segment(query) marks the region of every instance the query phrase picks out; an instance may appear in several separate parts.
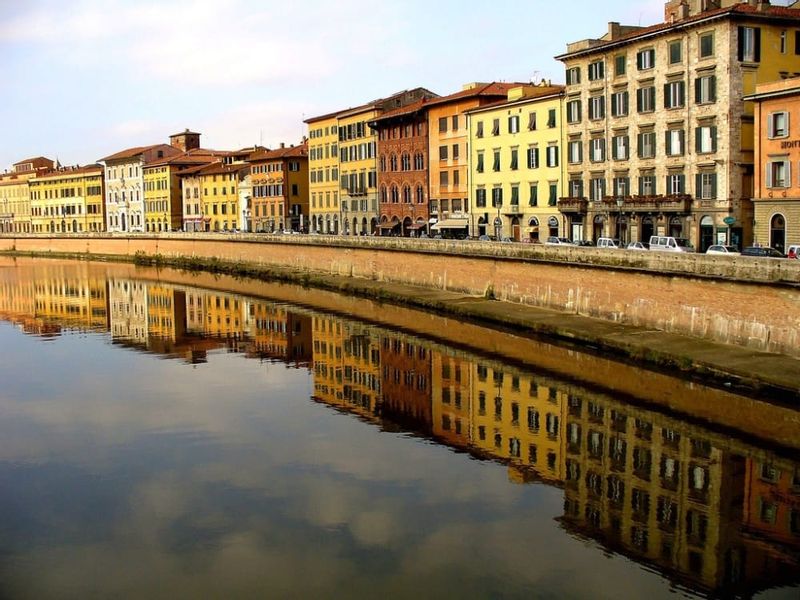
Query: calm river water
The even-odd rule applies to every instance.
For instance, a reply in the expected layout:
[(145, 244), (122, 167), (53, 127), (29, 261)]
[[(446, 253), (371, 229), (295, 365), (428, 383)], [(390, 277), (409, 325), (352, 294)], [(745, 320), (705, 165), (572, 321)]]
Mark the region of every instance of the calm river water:
[[(285, 286), (297, 303), (225, 291), (225, 281), (129, 266), (3, 258), (0, 263), (0, 598), (175, 597), (463, 598), (659, 598), (676, 596), (751, 596), (796, 599), (800, 594), (800, 429), (797, 416), (783, 415), (781, 441), (706, 413), (680, 416), (662, 405), (671, 395), (697, 398), (698, 407), (718, 401), (720, 392), (627, 366), (608, 367), (599, 358), (574, 354), (588, 378), (560, 377), (547, 360), (565, 350), (544, 351), (525, 360), (341, 315), (320, 306), (324, 294)], [(741, 423), (756, 422), (772, 409), (742, 401)], [(654, 397), (635, 396), (632, 381), (652, 382)], [(381, 307), (381, 316), (409, 320), (393, 307)], [(609, 385), (591, 371), (592, 364), (609, 371)]]

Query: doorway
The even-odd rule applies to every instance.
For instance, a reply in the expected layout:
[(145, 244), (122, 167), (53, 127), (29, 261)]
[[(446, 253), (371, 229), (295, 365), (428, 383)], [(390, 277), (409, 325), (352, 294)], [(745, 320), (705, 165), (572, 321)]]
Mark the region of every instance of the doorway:
[(770, 246), (784, 253), (785, 249), (785, 220), (782, 214), (777, 214), (772, 217), (770, 224)]

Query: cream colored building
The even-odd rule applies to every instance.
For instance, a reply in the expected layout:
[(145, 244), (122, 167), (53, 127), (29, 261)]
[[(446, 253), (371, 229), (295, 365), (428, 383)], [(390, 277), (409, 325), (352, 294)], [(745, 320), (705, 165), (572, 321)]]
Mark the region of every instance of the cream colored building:
[(0, 232), (9, 233), (13, 232), (22, 233), (32, 233), (30, 196), (28, 181), (32, 178), (54, 168), (54, 162), (44, 157), (36, 157), (17, 162), (13, 165), (11, 171), (0, 174)]

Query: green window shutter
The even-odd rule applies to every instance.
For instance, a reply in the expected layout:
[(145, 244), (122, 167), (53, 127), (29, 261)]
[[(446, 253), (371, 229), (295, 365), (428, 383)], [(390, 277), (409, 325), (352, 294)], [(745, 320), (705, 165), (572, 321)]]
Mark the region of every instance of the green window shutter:
[(795, 31), (795, 55), (800, 55), (800, 31)]
[(638, 53), (637, 54), (637, 69), (640, 70), (642, 69), (642, 53), (640, 52)]
[(681, 81), (678, 87), (678, 106), (684, 106), (686, 102), (685, 95), (685, 83)]
[(717, 127), (713, 125), (710, 129), (711, 141), (711, 150), (716, 153), (717, 147)]
[(644, 184), (643, 177), (640, 176), (638, 179), (638, 195), (643, 196), (644, 194)]
[(711, 198), (716, 200), (717, 196), (717, 174), (715, 173), (711, 175)]
[(643, 89), (639, 88), (641, 89), (637, 89), (636, 93), (637, 99), (637, 112), (642, 112), (642, 99)]
[(695, 86), (695, 103), (698, 104), (701, 102), (701, 82), (702, 78), (699, 77), (694, 80)]
[(538, 206), (538, 184), (530, 184), (530, 197), (529, 206)]
[(670, 103), (669, 87), (670, 87), (668, 83), (663, 85), (664, 93), (664, 107), (667, 108), (672, 108), (672, 105)]
[(737, 55), (738, 61), (742, 62), (744, 58), (744, 26), (737, 26)]
[(699, 199), (701, 197), (702, 179), (702, 175), (698, 173), (696, 176), (695, 192), (694, 196)]
[(680, 174), (679, 177), (679, 193), (684, 194), (685, 194), (685, 174)]
[(760, 62), (760, 50), (761, 32), (761, 28), (754, 28), (754, 62)]
[(671, 142), (671, 134), (670, 130), (666, 130), (668, 131), (665, 131), (665, 146), (666, 154), (669, 155), (672, 153)]
[(679, 153), (682, 155), (686, 154), (685, 153), (685, 130), (680, 130), (679, 135), (679, 140), (680, 146)]
[(715, 103), (716, 99), (716, 76), (714, 75), (709, 78), (709, 100)]
[(699, 127), (695, 128), (695, 152), (699, 154), (701, 151), (702, 140), (701, 137), (701, 129), (702, 128)]

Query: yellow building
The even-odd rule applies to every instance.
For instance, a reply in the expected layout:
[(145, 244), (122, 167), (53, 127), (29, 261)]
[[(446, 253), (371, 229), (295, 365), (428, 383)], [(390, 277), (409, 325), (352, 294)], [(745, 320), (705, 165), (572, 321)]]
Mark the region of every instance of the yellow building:
[(513, 466), (531, 469), (539, 478), (556, 482), (562, 482), (565, 476), (566, 442), (565, 430), (566, 424), (567, 393), (544, 380), (528, 373), (477, 362), (472, 365), (472, 396), (471, 437), (473, 446), (486, 453), (509, 461)]
[(216, 162), (198, 169), (186, 169), (186, 173), (199, 177), (199, 188), (201, 192), (202, 216), (205, 231), (229, 231), (242, 228), (239, 206), (240, 200), (238, 188), (239, 182), (244, 180), (249, 171), (249, 166), (242, 163), (225, 164), (221, 162)]
[(305, 120), (309, 128), (308, 145), (309, 183), (311, 231), (328, 234), (338, 234), (340, 230), (339, 201), (339, 162), (337, 112)]
[(90, 165), (83, 167), (63, 167), (40, 174), (29, 180), (31, 208), (32, 231), (36, 233), (67, 233), (100, 232), (105, 230), (104, 197), (104, 171), (102, 165)]
[(460, 356), (454, 356), (435, 348), (431, 354), (432, 431), (437, 439), (450, 446), (467, 449), (470, 445), (472, 400), (473, 383), (472, 376), (474, 371), (471, 360)]
[(469, 116), (470, 165), (471, 229), (473, 235), (488, 235), (494, 237), (509, 237), (517, 241), (544, 242), (548, 236), (563, 236), (565, 231), (563, 220), (558, 210), (557, 201), (562, 194), (563, 178), (562, 150), (565, 144), (564, 130), (562, 126), (563, 86), (552, 86), (544, 82), (540, 85), (522, 86), (509, 89), (506, 101), (466, 111)]
[(28, 181), (35, 176), (54, 168), (54, 162), (41, 156), (24, 160), (14, 164), (11, 171), (0, 174), (0, 232), (8, 233), (12, 232), (25, 233), (32, 233), (30, 196)]

